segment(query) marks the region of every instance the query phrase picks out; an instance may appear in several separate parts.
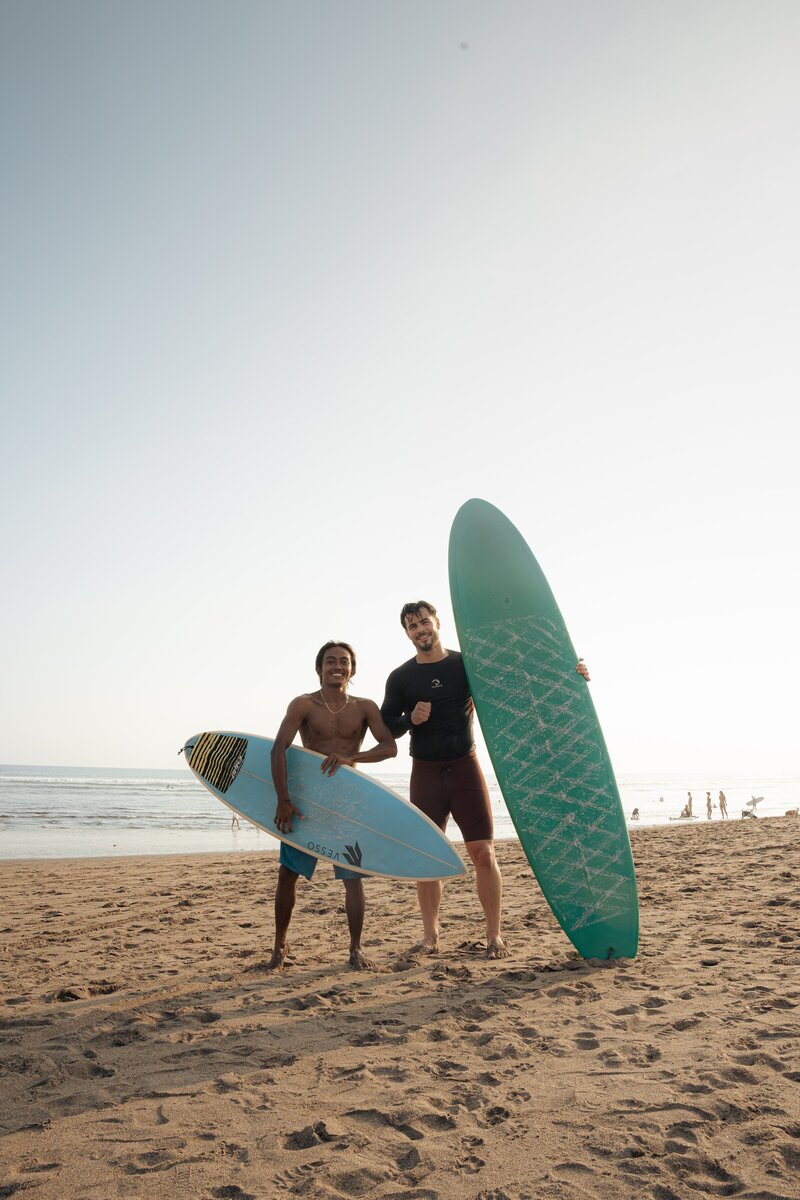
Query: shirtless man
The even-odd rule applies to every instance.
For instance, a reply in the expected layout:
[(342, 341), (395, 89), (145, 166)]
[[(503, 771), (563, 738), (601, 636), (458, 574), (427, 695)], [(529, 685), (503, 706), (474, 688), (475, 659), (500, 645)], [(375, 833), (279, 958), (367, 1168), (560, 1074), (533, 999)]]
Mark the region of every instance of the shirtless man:
[[(286, 750), (299, 731), (303, 746), (325, 755), (320, 770), (331, 778), (341, 765), (377, 762), (396, 756), (397, 748), (376, 704), (371, 700), (348, 695), (347, 686), (356, 673), (356, 652), (345, 642), (328, 642), (319, 650), (316, 660), (316, 669), (321, 685), (317, 691), (299, 696), (291, 701), (274, 742), (271, 758), (272, 777), (278, 800), (274, 821), (276, 828), (283, 833), (291, 832), (293, 819), (303, 819), (303, 815), (290, 799), (287, 786)], [(311, 879), (318, 859), (282, 842), (275, 898), (275, 943), (268, 970), (282, 970), (288, 953), (287, 934), (295, 902), (298, 875)], [(365, 907), (362, 875), (334, 866), (334, 876), (344, 882), (346, 912), (350, 936), (349, 966), (364, 970), (372, 965), (362, 953), (360, 946)], [(368, 729), (378, 743), (368, 751), (359, 750)]]

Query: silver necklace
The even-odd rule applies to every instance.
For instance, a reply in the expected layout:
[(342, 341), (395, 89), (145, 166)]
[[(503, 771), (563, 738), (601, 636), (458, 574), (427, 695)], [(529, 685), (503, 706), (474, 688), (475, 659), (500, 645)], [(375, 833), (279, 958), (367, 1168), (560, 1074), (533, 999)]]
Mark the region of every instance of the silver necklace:
[(339, 709), (333, 709), (328, 705), (320, 687), (319, 693), (323, 703), (330, 713), (334, 715), (340, 713), (349, 702), (350, 697), (346, 695), (344, 703)]

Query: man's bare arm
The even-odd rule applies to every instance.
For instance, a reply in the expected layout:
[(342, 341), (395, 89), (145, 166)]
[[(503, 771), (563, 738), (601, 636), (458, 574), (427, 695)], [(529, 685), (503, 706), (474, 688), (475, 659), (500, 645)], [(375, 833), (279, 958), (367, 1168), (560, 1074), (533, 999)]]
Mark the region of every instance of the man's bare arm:
[(376, 745), (367, 751), (361, 751), (354, 756), (354, 761), (363, 763), (380, 761), (397, 756), (397, 745), (395, 739), (388, 728), (376, 703), (371, 700), (366, 700), (365, 705), (368, 727), (370, 732), (376, 741)]
[(292, 816), (303, 819), (302, 813), (291, 803), (288, 792), (286, 758), (286, 750), (293, 741), (307, 713), (308, 699), (302, 696), (294, 699), (290, 704), (276, 736), (271, 754), (272, 781), (276, 791), (277, 801), (274, 824), (282, 832), (292, 832)]

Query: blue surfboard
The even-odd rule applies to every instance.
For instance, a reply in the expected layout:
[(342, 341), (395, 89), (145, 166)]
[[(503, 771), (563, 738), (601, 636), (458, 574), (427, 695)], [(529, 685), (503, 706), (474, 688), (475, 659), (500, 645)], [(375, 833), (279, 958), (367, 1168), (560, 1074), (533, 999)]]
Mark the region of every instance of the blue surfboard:
[(286, 750), (289, 798), (305, 819), (292, 821), (292, 833), (280, 833), (273, 824), (277, 801), (271, 774), (270, 757), (274, 739), (238, 733), (216, 731), (201, 733), (187, 740), (183, 751), (194, 775), (223, 803), (267, 833), (311, 855), (357, 873), (418, 881), (453, 878), (464, 873), (464, 863), (447, 838), (430, 819), (388, 787), (348, 767), (340, 767), (331, 778), (320, 771), (324, 756), (293, 745)]

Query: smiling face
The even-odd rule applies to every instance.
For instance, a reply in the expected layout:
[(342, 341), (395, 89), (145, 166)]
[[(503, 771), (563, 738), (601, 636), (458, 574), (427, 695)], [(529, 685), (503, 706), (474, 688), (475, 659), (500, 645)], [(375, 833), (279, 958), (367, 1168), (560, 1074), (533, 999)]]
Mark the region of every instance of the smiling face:
[(348, 647), (336, 644), (325, 648), (317, 669), (321, 684), (331, 688), (343, 690), (354, 673), (353, 661)]
[(432, 615), (426, 607), (421, 606), (417, 612), (405, 614), (404, 622), (406, 633), (418, 652), (429, 653), (438, 649), (441, 643), (439, 633), (440, 623), (437, 615)]

